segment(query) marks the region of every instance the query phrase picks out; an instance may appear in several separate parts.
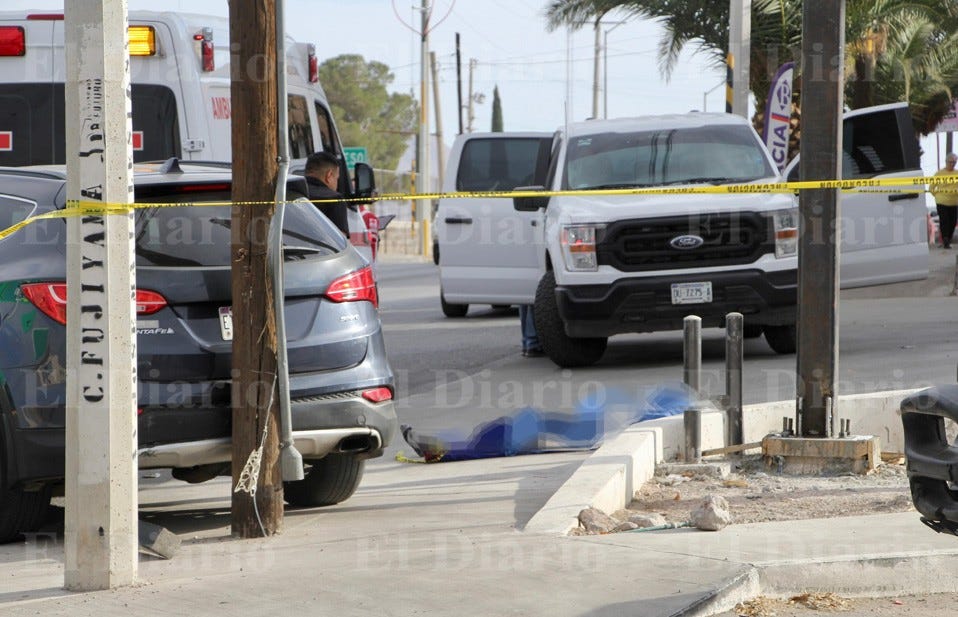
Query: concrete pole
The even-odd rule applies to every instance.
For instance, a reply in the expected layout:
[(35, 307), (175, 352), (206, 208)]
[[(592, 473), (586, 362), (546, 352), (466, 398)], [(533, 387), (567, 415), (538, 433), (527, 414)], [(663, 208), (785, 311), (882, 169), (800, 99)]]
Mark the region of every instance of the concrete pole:
[(732, 75), (733, 86), (732, 101), (732, 114), (748, 117), (749, 73), (750, 68), (751, 8), (751, 0), (730, 0), (730, 32), (729, 51), (733, 58)]
[(743, 404), (744, 317), (741, 313), (733, 312), (726, 315), (726, 346), (725, 350), (726, 370), (726, 393), (728, 397), (726, 431), (726, 446), (743, 444), (743, 420), (742, 416)]
[(441, 191), (444, 185), (445, 162), (442, 151), (443, 135), (443, 131), (440, 102), (440, 91), (438, 81), (438, 67), (435, 52), (430, 52), (433, 92), (435, 110), (434, 115), (436, 123), (436, 136), (437, 152), (436, 152), (438, 172), (438, 185), (437, 190)]
[(602, 47), (601, 28), (601, 18), (603, 14), (601, 14), (595, 19), (594, 28), (594, 57), (593, 78), (592, 101), (592, 118), (595, 119), (599, 118), (600, 79)]
[[(68, 286), (65, 499), (65, 588), (78, 591), (102, 590), (134, 584), (138, 572), (136, 423), (137, 399), (135, 309), (132, 300), (136, 289), (132, 212), (105, 216), (70, 217), (67, 222), (67, 282)], [(126, 0), (89, 0), (65, 3), (65, 50), (67, 74), (65, 91), (68, 207), (95, 204), (127, 204), (133, 201), (131, 108)]]
[(477, 64), (477, 60), (473, 58), (469, 62), (468, 92), (467, 133), (473, 133), (474, 113), (474, 103), (473, 80), (474, 71)]
[[(831, 437), (833, 403), (837, 400), (836, 383), (838, 372), (838, 277), (839, 253), (838, 222), (840, 218), (838, 189), (816, 189), (800, 191), (800, 232), (799, 239), (797, 361), (797, 422), (799, 437)], [(845, 5), (844, 0), (806, 0), (803, 6), (803, 22), (805, 26), (802, 45), (802, 129), (800, 175), (803, 180), (827, 180), (841, 177), (842, 126)]]
[[(429, 80), (428, 63), (428, 36), (430, 13), (431, 9), (429, 0), (422, 0), (421, 11), (421, 56), (420, 60), (421, 76), (421, 87), (420, 92), (421, 110), (419, 132), (419, 150), (417, 158), (417, 176), (419, 180), (419, 193), (427, 193), (432, 190), (429, 160), (429, 148), (428, 87)], [(425, 200), (421, 199), (416, 201), (417, 207), (419, 254), (426, 255), (429, 238), (425, 231), (428, 216), (429, 204)]]

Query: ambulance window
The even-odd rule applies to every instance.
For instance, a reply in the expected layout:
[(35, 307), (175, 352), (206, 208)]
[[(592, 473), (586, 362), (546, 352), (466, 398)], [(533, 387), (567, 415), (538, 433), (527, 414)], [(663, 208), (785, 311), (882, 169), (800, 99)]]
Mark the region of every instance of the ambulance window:
[(64, 93), (63, 84), (8, 83), (0, 85), (0, 166), (16, 166), (40, 164), (61, 164), (65, 162)]
[(318, 102), (315, 103), (316, 111), (322, 142), (323, 150), (326, 151), (336, 153), (338, 150), (332, 125), (329, 112)]
[(288, 127), (291, 158), (295, 159), (304, 158), (315, 151), (310, 120), (308, 110), (308, 105), (305, 97), (298, 95), (288, 95)]
[(179, 135), (178, 118), (175, 96), (170, 88), (158, 85), (133, 84), (131, 89), (133, 136), (133, 156), (135, 162), (165, 160), (175, 156), (179, 157), (181, 152)]

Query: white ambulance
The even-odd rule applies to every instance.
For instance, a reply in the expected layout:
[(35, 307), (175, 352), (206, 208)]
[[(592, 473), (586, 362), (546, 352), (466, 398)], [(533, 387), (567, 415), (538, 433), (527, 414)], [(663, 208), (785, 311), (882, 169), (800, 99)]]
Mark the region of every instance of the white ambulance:
[[(129, 21), (134, 162), (164, 160), (172, 157), (196, 161), (231, 161), (230, 43), (227, 18), (215, 16), (166, 12), (129, 11)], [(0, 167), (65, 163), (64, 108), (64, 83), (66, 76), (63, 12), (0, 12)], [(324, 91), (319, 82), (319, 62), (313, 44), (298, 43), (286, 37), (290, 154), (292, 159), (302, 159), (291, 168), (302, 170), (302, 160), (315, 151), (334, 152), (344, 162), (342, 148)], [(351, 241), (368, 256), (372, 240), (358, 212), (351, 214)], [(343, 163), (339, 192), (350, 197), (357, 193)], [(357, 164), (364, 191), (371, 191), (372, 168)]]

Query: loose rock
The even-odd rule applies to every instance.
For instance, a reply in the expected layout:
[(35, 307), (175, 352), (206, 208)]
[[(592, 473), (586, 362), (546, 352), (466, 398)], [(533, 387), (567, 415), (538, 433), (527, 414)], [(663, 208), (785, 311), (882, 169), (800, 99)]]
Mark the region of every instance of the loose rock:
[(660, 514), (652, 513), (635, 513), (628, 517), (628, 521), (635, 524), (640, 528), (661, 526), (666, 524), (667, 522), (666, 518)]
[(712, 531), (717, 531), (722, 529), (731, 523), (731, 516), (727, 502), (723, 497), (715, 495), (709, 495), (702, 503), (699, 507), (692, 511), (691, 516), (691, 525), (701, 530)]
[(579, 512), (578, 519), (580, 524), (588, 533), (595, 534), (604, 534), (609, 533), (616, 528), (619, 522), (603, 512), (594, 508), (587, 508)]

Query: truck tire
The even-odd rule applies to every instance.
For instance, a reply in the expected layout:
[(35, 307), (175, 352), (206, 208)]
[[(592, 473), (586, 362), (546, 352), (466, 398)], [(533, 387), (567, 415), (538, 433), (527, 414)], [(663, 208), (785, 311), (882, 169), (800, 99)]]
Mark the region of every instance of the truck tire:
[(539, 342), (547, 356), (558, 366), (566, 368), (589, 366), (595, 364), (604, 354), (608, 341), (607, 337), (585, 338), (574, 338), (567, 336), (558, 311), (555, 294), (556, 283), (553, 271), (547, 271), (538, 284), (534, 302), (534, 319)]
[(743, 338), (748, 339), (752, 339), (761, 337), (763, 333), (763, 326), (759, 324), (743, 324)]
[(446, 301), (441, 290), (440, 293), (440, 298), (442, 311), (445, 316), (451, 318), (459, 318), (463, 317), (467, 314), (469, 305), (467, 304), (453, 304)]
[(764, 328), (765, 338), (772, 350), (779, 354), (790, 354), (796, 352), (796, 329), (794, 325), (771, 326), (767, 325)]
[(21, 533), (34, 531), (38, 529), (45, 519), (51, 499), (51, 485), (44, 485), (40, 490), (27, 492), (18, 487), (9, 489), (5, 491), (0, 490), (0, 544), (12, 541), (19, 537)]
[(355, 492), (363, 476), (365, 462), (353, 455), (339, 454), (330, 454), (323, 458), (306, 462), (312, 467), (306, 471), (303, 481), (284, 482), (284, 498), (290, 505), (306, 507), (318, 507), (332, 505), (345, 501)]

